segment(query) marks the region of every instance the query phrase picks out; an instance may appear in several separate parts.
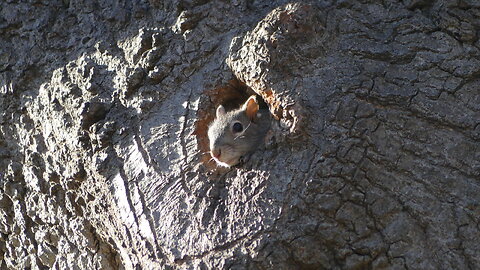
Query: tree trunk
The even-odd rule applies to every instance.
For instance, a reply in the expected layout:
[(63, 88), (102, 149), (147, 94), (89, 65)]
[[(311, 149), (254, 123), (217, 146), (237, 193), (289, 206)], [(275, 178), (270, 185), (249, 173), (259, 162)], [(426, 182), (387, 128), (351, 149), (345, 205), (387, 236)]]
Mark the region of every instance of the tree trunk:
[[(0, 269), (463, 269), (480, 269), (480, 5), (475, 1), (315, 1), (295, 2), (170, 0), (102, 1), (6, 1), (0, 7)], [(265, 148), (260, 146), (246, 162), (231, 168), (216, 167), (209, 154), (207, 129), (219, 104), (234, 103), (254, 92), (264, 99), (274, 117)]]

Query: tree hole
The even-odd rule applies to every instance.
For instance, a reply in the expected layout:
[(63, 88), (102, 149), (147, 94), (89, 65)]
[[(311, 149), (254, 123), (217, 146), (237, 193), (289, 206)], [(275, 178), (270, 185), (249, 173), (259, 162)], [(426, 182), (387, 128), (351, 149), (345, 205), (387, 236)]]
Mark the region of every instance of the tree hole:
[(219, 105), (223, 105), (227, 111), (238, 109), (251, 95), (256, 95), (259, 102), (260, 108), (264, 108), (268, 109), (267, 103), (247, 85), (237, 79), (232, 79), (225, 85), (220, 86), (210, 90), (206, 90), (204, 98), (200, 100), (199, 109), (197, 113), (197, 121), (195, 127), (194, 135), (196, 136), (198, 145), (201, 155), (200, 162), (210, 170), (215, 169), (217, 166), (211, 158), (209, 146), (208, 131), (209, 124), (215, 119), (215, 113), (216, 109)]

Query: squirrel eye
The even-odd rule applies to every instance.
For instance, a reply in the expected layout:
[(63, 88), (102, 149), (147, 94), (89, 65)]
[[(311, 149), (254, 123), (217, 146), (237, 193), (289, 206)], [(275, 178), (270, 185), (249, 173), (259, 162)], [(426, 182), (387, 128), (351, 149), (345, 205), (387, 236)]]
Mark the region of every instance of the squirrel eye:
[(233, 124), (232, 128), (233, 132), (238, 133), (242, 131), (243, 129), (243, 125), (239, 122), (237, 122)]

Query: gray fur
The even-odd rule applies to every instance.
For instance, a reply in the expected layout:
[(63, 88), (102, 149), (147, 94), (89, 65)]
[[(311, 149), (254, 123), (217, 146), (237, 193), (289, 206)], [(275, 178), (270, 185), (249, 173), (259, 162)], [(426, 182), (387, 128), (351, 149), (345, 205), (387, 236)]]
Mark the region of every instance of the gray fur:
[[(221, 149), (221, 156), (220, 160), (228, 164), (228, 166), (232, 166), (238, 163), (240, 158), (256, 150), (263, 142), (265, 136), (270, 126), (270, 115), (268, 110), (264, 109), (260, 109), (257, 113), (256, 120), (252, 121), (248, 118), (243, 107), (241, 108), (222, 115), (217, 115), (216, 119), (210, 124), (208, 131), (208, 136), (210, 143), (210, 150), (217, 149)], [(241, 134), (234, 134), (231, 127), (237, 121), (241, 122), (244, 130)], [(226, 166), (226, 164), (219, 163), (219, 165)]]

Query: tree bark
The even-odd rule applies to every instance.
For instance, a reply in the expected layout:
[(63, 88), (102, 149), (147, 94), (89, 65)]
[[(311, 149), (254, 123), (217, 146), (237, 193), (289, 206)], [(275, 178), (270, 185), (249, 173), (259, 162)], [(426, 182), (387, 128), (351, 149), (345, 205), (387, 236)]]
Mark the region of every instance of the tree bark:
[[(0, 5), (0, 269), (462, 269), (480, 269), (480, 40), (480, 5), (475, 1), (298, 1), (180, 1), (23, 1), (7, 0)], [(226, 170), (211, 163), (206, 129), (214, 117), (216, 105), (256, 93), (266, 101), (274, 118), (266, 146), (259, 149), (245, 163)]]

